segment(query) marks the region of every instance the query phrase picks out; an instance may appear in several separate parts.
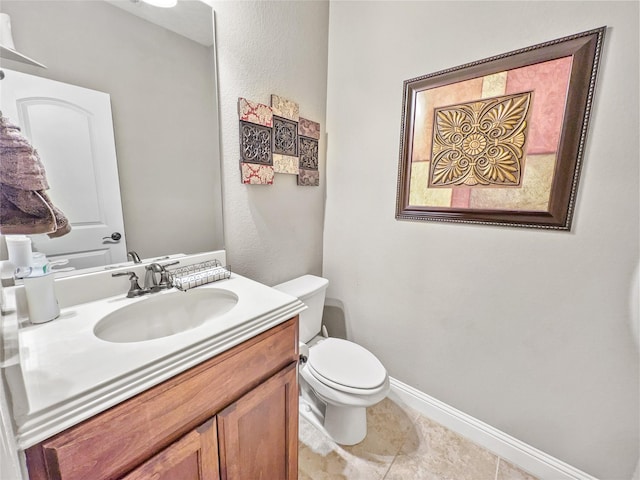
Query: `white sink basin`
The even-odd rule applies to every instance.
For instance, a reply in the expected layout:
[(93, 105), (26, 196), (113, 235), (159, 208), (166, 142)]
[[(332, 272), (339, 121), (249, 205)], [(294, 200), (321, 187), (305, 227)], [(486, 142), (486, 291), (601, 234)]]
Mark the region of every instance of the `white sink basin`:
[(120, 343), (141, 342), (174, 335), (200, 326), (230, 311), (238, 303), (238, 295), (228, 290), (216, 288), (199, 288), (189, 290), (185, 292), (179, 291), (149, 295), (134, 303), (121, 308), (105, 316), (94, 326), (94, 333), (98, 338), (110, 342)]

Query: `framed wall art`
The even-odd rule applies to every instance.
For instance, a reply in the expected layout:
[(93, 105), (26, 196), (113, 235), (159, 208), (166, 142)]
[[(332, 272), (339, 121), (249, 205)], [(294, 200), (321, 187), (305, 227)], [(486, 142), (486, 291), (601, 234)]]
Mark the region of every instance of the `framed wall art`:
[(592, 30), (405, 81), (404, 88), (396, 214), (396, 219), (475, 223), (566, 230), (570, 229), (603, 40), (606, 27)]

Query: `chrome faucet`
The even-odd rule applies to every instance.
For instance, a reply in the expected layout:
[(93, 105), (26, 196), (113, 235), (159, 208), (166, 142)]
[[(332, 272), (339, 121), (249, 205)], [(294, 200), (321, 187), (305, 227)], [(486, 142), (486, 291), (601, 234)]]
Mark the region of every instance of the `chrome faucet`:
[(142, 263), (142, 262), (137, 252), (133, 251), (129, 251), (128, 253), (127, 251), (127, 258), (129, 258), (136, 264)]
[[(144, 287), (141, 288), (138, 282), (139, 278), (135, 272), (131, 271), (120, 272), (112, 273), (112, 277), (129, 276), (130, 287), (126, 297), (132, 298), (151, 293), (155, 293), (164, 289), (168, 289), (173, 287), (170, 274), (165, 267), (178, 264), (178, 260), (170, 263), (162, 265), (154, 262), (145, 267), (145, 271)], [(160, 273), (160, 281), (158, 282), (156, 278), (156, 273)]]
[[(172, 285), (169, 274), (165, 267), (178, 264), (180, 262), (177, 261), (162, 265), (154, 262), (145, 267), (146, 271), (144, 285), (144, 291), (150, 293), (154, 293), (164, 289), (172, 288)], [(156, 274), (160, 273), (160, 282), (156, 278)]]

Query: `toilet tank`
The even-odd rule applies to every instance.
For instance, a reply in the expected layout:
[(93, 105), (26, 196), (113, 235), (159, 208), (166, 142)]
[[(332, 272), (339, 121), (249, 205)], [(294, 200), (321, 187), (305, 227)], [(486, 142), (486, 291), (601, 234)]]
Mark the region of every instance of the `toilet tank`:
[(308, 308), (299, 314), (299, 341), (306, 343), (319, 333), (321, 329), (322, 319), (326, 289), (329, 283), (327, 279), (311, 275), (305, 275), (272, 287), (282, 292), (300, 299)]

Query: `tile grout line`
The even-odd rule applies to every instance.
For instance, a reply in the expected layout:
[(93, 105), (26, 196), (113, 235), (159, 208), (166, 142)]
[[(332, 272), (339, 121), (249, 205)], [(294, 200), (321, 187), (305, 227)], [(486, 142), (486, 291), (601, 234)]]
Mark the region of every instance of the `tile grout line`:
[(397, 458), (398, 454), (396, 454), (393, 459), (390, 463), (388, 468), (384, 474), (381, 478), (381, 480), (385, 480)]
[(407, 440), (409, 430), (411, 429), (409, 427), (403, 436), (402, 442), (400, 442), (400, 445), (394, 456), (392, 461), (390, 463), (388, 468), (380, 480), (384, 480), (387, 476), (392, 468), (398, 456), (402, 450), (402, 448)]
[(500, 466), (501, 458), (502, 457), (497, 456), (496, 469), (495, 476), (494, 480), (498, 480), (498, 474)]
[[(382, 477), (381, 480), (385, 479), (391, 470), (397, 458), (402, 450), (403, 446), (404, 446), (408, 439), (408, 435), (412, 427), (408, 427), (403, 436), (402, 443), (401, 441), (399, 446), (393, 459), (390, 463), (388, 468)], [(419, 412), (414, 412), (413, 418), (411, 421), (411, 425), (414, 425), (419, 416)]]

